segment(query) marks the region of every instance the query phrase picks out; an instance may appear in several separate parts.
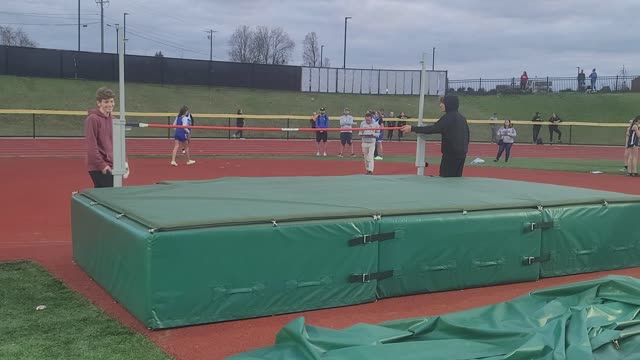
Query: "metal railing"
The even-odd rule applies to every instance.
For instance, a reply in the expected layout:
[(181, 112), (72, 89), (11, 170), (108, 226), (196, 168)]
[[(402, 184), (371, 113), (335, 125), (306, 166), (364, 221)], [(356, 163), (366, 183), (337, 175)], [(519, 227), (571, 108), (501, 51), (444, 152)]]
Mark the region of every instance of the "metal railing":
[[(529, 93), (552, 92), (585, 92), (590, 91), (591, 83), (588, 76), (581, 85), (576, 77), (537, 77), (529, 78), (526, 86), (523, 90), (521, 86), (520, 78), (513, 77), (505, 79), (482, 79), (448, 80), (448, 93), (475, 95), (492, 95), (498, 93)], [(603, 76), (597, 78), (595, 88), (596, 92), (623, 92), (631, 90), (633, 80), (640, 76)]]

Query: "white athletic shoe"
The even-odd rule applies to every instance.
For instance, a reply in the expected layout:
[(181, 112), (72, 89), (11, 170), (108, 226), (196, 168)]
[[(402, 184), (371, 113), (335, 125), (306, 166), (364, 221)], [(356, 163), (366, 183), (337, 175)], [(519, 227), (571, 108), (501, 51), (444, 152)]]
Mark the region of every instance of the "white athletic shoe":
[(379, 156), (378, 156), (373, 159), (377, 160), (383, 160), (383, 157)]
[(194, 160), (190, 160), (185, 164), (190, 165), (194, 164), (197, 162)]
[(320, 154), (319, 151), (318, 153), (317, 151), (316, 156), (318, 156), (319, 158)]
[(325, 157), (327, 157), (327, 153), (326, 152), (322, 155)]
[(173, 161), (170, 163), (172, 166), (178, 166), (177, 162)]

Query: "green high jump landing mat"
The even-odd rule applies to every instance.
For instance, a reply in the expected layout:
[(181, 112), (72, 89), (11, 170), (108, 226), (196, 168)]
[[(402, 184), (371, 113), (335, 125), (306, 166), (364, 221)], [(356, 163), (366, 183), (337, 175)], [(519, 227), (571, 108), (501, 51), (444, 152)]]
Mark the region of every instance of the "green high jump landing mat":
[(407, 176), (355, 176), (331, 177), (226, 178), (202, 181), (172, 181), (143, 186), (84, 190), (71, 197), (73, 256), (76, 263), (114, 298), (148, 328), (157, 329), (356, 304), (396, 296), (525, 281), (561, 275), (640, 266), (640, 232), (635, 230), (636, 217), (640, 212), (640, 197), (616, 193), (525, 182), (480, 178), (450, 178)]

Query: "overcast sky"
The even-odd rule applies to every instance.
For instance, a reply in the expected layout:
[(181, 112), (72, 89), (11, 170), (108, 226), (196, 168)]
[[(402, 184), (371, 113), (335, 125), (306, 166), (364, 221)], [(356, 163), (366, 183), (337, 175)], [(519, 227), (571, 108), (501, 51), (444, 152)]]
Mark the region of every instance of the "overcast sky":
[[(481, 0), (227, 0), (111, 0), (104, 10), (106, 24), (123, 23), (123, 13), (127, 11), (128, 54), (152, 55), (159, 50), (169, 57), (209, 59), (209, 45), (205, 29), (216, 29), (213, 48), (214, 59), (228, 60), (228, 39), (238, 25), (283, 27), (297, 44), (291, 65), (302, 64), (302, 42), (307, 32), (316, 31), (332, 66), (342, 67), (343, 57), (344, 17), (349, 16), (347, 39), (347, 67), (370, 68), (417, 69), (422, 52), (427, 52), (430, 68), (432, 47), (436, 47), (435, 68), (448, 70), (450, 79), (487, 78), (504, 78), (516, 76), (527, 69), (529, 76), (574, 76), (579, 65), (588, 72), (595, 67), (600, 75), (617, 75), (624, 65), (631, 74), (640, 74), (640, 52), (637, 17), (640, 12), (640, 0)], [(2, 0), (0, 7), (0, 25), (9, 25), (22, 28), (43, 48), (77, 49), (77, 0)], [(100, 52), (100, 10), (95, 0), (81, 0), (81, 23), (86, 24), (81, 31), (81, 50)], [(105, 26), (105, 52), (115, 52), (116, 41), (115, 28)]]

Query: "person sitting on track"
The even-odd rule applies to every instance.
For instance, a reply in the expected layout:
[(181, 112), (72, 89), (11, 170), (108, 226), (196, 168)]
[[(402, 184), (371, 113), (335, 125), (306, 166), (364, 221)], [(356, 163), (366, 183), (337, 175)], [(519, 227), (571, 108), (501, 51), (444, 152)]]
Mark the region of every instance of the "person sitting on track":
[[(84, 125), (84, 132), (87, 149), (86, 164), (95, 188), (114, 187), (114, 178), (112, 173), (113, 163), (113, 124), (112, 113), (115, 103), (115, 96), (113, 91), (105, 87), (97, 89), (96, 96), (96, 102), (97, 108), (89, 110)], [(127, 161), (124, 162), (126, 173), (122, 176), (126, 179), (129, 175), (129, 166)]]
[(426, 126), (417, 126), (405, 125), (400, 130), (405, 133), (410, 131), (422, 134), (442, 134), (441, 148), (442, 156), (440, 167), (440, 177), (461, 177), (463, 172), (469, 145), (469, 127), (466, 118), (458, 111), (459, 107), (459, 100), (457, 96), (453, 95), (449, 95), (440, 98), (440, 110), (446, 113), (435, 124)]
[[(172, 153), (172, 159), (170, 164), (173, 166), (178, 166), (176, 159), (176, 154), (181, 144), (186, 152), (187, 160), (186, 164), (189, 165), (195, 164), (195, 160), (190, 160), (190, 156), (189, 135), (190, 131), (188, 128), (176, 127), (174, 135), (175, 144)], [(180, 126), (190, 126), (189, 118), (187, 115), (189, 110), (187, 106), (183, 106), (180, 110), (178, 115), (174, 121), (173, 125)]]

